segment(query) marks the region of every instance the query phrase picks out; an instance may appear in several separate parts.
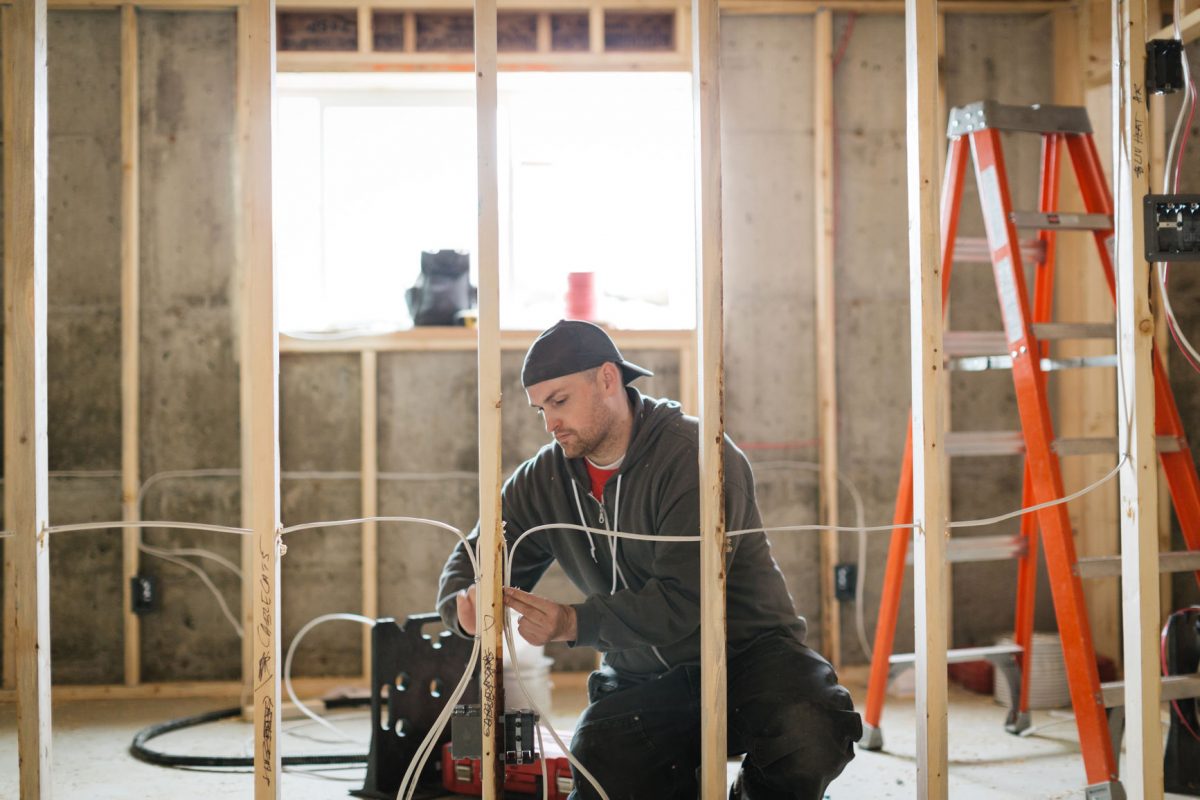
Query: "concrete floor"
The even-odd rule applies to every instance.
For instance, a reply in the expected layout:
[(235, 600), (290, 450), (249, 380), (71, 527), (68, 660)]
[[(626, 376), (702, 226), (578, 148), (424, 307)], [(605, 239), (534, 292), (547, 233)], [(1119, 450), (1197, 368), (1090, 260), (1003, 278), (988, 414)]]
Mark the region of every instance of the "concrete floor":
[[(145, 726), (176, 717), (222, 707), (228, 701), (193, 699), (55, 703), (54, 716), (53, 792), (56, 798), (99, 800), (159, 799), (172, 796), (249, 797), (251, 780), (248, 774), (171, 770), (143, 764), (128, 755), (128, 745), (135, 732)], [(1083, 775), (1076, 732), (1065, 712), (1034, 712), (1035, 736), (1015, 738), (1002, 731), (1003, 710), (989, 699), (951, 687), (951, 797), (983, 800), (1082, 797)], [(831, 800), (861, 800), (865, 798), (910, 798), (915, 796), (915, 747), (913, 702), (889, 699), (883, 722), (886, 752), (860, 753), (826, 795)], [(176, 752), (205, 753), (250, 752), (250, 726), (240, 722), (225, 722), (165, 736), (154, 741), (160, 749)], [(362, 768), (319, 773), (287, 772), (283, 777), (283, 796), (289, 800), (347, 797), (346, 791), (362, 786)], [(15, 708), (11, 703), (0, 705), (0, 798), (17, 798)], [(324, 730), (303, 722), (285, 722), (283, 741), (287, 752), (330, 750), (337, 746), (313, 741), (328, 736)], [(560, 728), (568, 728), (585, 701), (577, 680), (555, 690), (553, 718)], [(363, 713), (342, 712), (338, 725), (368, 741)], [(859, 703), (866, 687), (852, 679), (846, 682)]]

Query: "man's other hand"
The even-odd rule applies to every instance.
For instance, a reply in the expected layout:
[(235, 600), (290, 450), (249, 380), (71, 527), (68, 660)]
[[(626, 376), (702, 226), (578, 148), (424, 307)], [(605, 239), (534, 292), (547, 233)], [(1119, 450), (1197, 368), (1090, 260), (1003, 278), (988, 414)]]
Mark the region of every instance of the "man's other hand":
[(574, 608), (518, 589), (506, 587), (504, 591), (505, 605), (521, 614), (517, 626), (519, 632), (524, 639), (534, 645), (542, 645), (554, 641), (574, 641), (577, 637), (577, 622)]
[(459, 591), (456, 596), (457, 613), (460, 626), (468, 636), (475, 636), (477, 627), (476, 596), (477, 586), (472, 584), (470, 587)]

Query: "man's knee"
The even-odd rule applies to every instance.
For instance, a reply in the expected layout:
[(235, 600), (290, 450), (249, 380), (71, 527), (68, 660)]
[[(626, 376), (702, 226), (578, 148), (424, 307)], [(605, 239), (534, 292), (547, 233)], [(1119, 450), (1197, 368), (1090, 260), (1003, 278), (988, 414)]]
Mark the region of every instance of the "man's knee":
[(822, 798), (826, 787), (839, 775), (854, 756), (854, 744), (862, 735), (861, 718), (854, 710), (848, 694), (842, 688), (833, 704), (799, 703), (787, 709), (778, 718), (779, 726), (772, 730), (773, 735), (758, 738), (753, 742), (743, 767), (740, 800), (805, 800)]

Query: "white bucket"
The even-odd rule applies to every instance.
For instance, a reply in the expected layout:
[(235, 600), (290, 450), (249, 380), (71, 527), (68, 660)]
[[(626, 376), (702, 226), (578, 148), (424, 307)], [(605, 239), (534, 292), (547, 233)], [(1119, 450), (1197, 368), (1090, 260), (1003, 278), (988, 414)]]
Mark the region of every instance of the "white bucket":
[(516, 650), (515, 656), (516, 669), (506, 647), (504, 660), (503, 679), (506, 711), (534, 708), (534, 703), (545, 715), (551, 711), (551, 691), (550, 668), (554, 660), (545, 655), (544, 648), (525, 641), (517, 631), (515, 615), (510, 612), (510, 618)]
[[(1034, 633), (1032, 645), (1032, 662), (1030, 674), (1029, 708), (1034, 709), (1060, 708), (1070, 705), (1070, 694), (1061, 642), (1058, 634)], [(1009, 707), (1011, 694), (1007, 681), (998, 670), (995, 676), (993, 697), (996, 702)], [(998, 644), (1013, 644), (1010, 636), (999, 639)]]

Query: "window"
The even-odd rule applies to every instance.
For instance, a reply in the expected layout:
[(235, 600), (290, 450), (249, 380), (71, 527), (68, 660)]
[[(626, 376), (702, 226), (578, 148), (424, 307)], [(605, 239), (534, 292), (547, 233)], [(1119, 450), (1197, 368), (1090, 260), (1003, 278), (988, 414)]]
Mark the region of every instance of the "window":
[[(505, 73), (500, 76), (499, 126), (501, 322), (505, 328), (540, 329), (565, 315), (568, 272), (594, 272), (597, 318), (625, 328), (691, 328), (694, 323), (694, 204), (690, 80), (686, 73)], [(411, 326), (403, 293), (418, 277), (421, 250), (470, 250), (475, 283), (476, 197), (475, 127), (472, 75), (341, 75), (280, 74), (276, 160), (276, 249), (279, 279), (281, 329), (290, 332), (377, 331)]]

